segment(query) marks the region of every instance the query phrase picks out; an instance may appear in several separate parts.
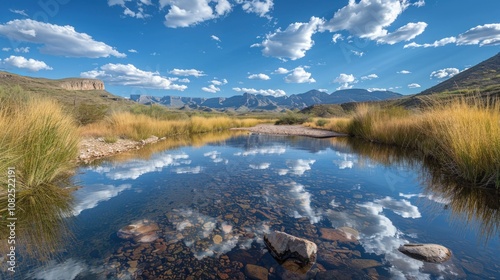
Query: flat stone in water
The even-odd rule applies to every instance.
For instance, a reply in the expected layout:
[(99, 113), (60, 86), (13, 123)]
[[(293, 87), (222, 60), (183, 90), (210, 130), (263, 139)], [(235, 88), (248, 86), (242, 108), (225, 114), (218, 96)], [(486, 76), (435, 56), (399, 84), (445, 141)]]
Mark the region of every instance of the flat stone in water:
[(249, 264), (248, 263), (245, 267), (245, 273), (248, 278), (256, 280), (267, 280), (268, 278), (268, 270), (265, 268), (260, 266)]
[(404, 254), (415, 259), (427, 262), (435, 263), (439, 263), (444, 262), (450, 259), (452, 254), (450, 250), (442, 245), (434, 244), (406, 244), (401, 246), (398, 250)]
[(219, 235), (215, 235), (213, 238), (213, 242), (216, 244), (220, 244), (222, 242), (223, 238)]

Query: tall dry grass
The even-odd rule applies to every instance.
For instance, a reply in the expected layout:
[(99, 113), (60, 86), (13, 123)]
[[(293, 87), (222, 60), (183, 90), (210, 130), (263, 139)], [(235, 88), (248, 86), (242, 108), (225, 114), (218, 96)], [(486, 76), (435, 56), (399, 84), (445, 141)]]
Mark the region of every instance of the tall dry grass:
[(462, 178), (471, 183), (482, 186), (493, 185), (500, 189), (500, 101), (487, 102), (478, 97), (471, 99), (458, 99), (445, 104), (437, 104), (421, 112), (408, 111), (402, 108), (383, 108), (376, 106), (363, 104), (358, 107), (349, 119), (330, 119), (324, 128), (346, 133), (370, 141), (419, 150), (423, 155), (434, 158), (446, 173)]
[(107, 120), (91, 124), (80, 128), (80, 133), (84, 136), (103, 137), (116, 136), (138, 140), (145, 139), (152, 136), (163, 137), (168, 137), (184, 135), (190, 135), (202, 133), (222, 131), (234, 127), (246, 127), (253, 126), (264, 121), (256, 119), (241, 119), (226, 117), (204, 117), (194, 116), (188, 119), (176, 120), (165, 120), (153, 118), (145, 115), (138, 115), (126, 112), (113, 113)]
[(20, 188), (32, 188), (53, 181), (62, 175), (72, 170), (74, 166), (72, 163), (76, 157), (78, 149), (79, 137), (76, 125), (71, 117), (64, 113), (60, 105), (53, 101), (35, 98), (25, 98), (27, 99), (5, 100), (0, 107), (0, 126), (3, 155), (1, 159), (10, 159), (9, 164), (15, 167)]

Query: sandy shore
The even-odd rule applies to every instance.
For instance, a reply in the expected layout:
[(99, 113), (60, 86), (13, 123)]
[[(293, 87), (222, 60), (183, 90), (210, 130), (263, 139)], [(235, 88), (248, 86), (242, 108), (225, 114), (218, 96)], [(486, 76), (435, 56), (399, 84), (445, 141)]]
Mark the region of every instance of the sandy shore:
[(310, 128), (299, 125), (279, 125), (265, 124), (261, 124), (254, 127), (246, 128), (233, 128), (233, 130), (245, 130), (250, 131), (256, 133), (271, 134), (280, 135), (301, 136), (305, 136), (317, 138), (342, 137), (347, 135), (326, 130)]
[[(114, 143), (106, 143), (103, 138), (84, 138), (81, 142), (79, 148), (79, 155), (77, 159), (79, 163), (87, 164), (97, 159), (107, 157), (130, 150), (135, 150), (149, 144), (155, 143), (164, 139), (153, 136), (145, 140), (137, 141), (123, 139), (119, 139)], [(231, 130), (245, 130), (255, 133), (259, 133), (281, 135), (286, 135), (305, 136), (317, 138), (323, 138), (345, 136), (346, 135), (330, 131), (310, 128), (299, 125), (280, 125), (262, 124), (254, 127), (244, 128), (234, 128)]]

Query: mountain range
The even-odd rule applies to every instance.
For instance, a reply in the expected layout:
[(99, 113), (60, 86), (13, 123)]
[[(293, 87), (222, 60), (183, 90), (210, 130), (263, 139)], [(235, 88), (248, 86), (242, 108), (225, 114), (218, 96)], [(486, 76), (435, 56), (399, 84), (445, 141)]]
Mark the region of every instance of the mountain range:
[(305, 93), (278, 97), (247, 93), (226, 98), (222, 97), (206, 98), (201, 98), (170, 96), (159, 97), (143, 95), (131, 95), (130, 99), (139, 103), (147, 105), (152, 104), (160, 104), (172, 108), (182, 109), (215, 110), (221, 111), (228, 110), (233, 110), (242, 112), (249, 111), (280, 111), (286, 109), (302, 109), (313, 105), (322, 104), (339, 104), (349, 102), (355, 102), (376, 101), (399, 98), (403, 95), (389, 91), (370, 91), (363, 89), (346, 89), (336, 91), (330, 94), (316, 90), (311, 90)]

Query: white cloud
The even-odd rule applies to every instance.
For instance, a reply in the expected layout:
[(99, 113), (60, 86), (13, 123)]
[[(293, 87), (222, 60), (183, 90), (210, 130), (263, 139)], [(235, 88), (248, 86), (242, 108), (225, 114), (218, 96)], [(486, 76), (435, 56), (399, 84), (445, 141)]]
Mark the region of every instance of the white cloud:
[(195, 166), (197, 167), (180, 167), (175, 169), (174, 172), (178, 174), (198, 174), (204, 169), (200, 166)]
[(194, 69), (174, 69), (169, 72), (169, 73), (177, 76), (192, 76), (197, 77), (206, 76), (203, 71)]
[(386, 28), (393, 24), (408, 6), (408, 1), (392, 0), (360, 0), (359, 2), (351, 0), (347, 5), (337, 11), (334, 15), (332, 19), (327, 22), (322, 26), (322, 30), (328, 30), (332, 32), (343, 30), (347, 30), (352, 34), (359, 37), (377, 41), (379, 43), (393, 44), (405, 40), (410, 40), (421, 34), (425, 29), (427, 24), (422, 22), (414, 23), (409, 23), (390, 34)]
[[(160, 10), (169, 5), (169, 9), (165, 17), (165, 25), (170, 28), (185, 27), (193, 26), (205, 21), (217, 18), (231, 11), (231, 4), (226, 0), (210, 1), (212, 0), (160, 0)], [(216, 2), (215, 7), (212, 2)]]
[(326, 93), (330, 92), (329, 91), (328, 89), (318, 89), (318, 91)]
[(216, 41), (221, 42), (220, 38), (214, 35), (211, 35), (211, 39)]
[(252, 45), (255, 46), (263, 47), (262, 51), (263, 55), (284, 59), (288, 58), (294, 60), (304, 57), (306, 52), (311, 49), (314, 43), (312, 39), (312, 35), (317, 32), (319, 26), (323, 24), (323, 20), (313, 16), (308, 23), (302, 23), (298, 22), (290, 24), (284, 31), (278, 28), (274, 33), (267, 34), (265, 40), (260, 44)]
[(376, 40), (379, 43), (383, 43), (392, 45), (404, 41), (408, 41), (413, 39), (424, 32), (428, 24), (424, 22), (418, 22), (416, 23), (409, 23), (406, 25), (397, 29), (397, 30), (382, 37)]
[(269, 80), (271, 79), (268, 75), (261, 73), (257, 74), (252, 74), (248, 76), (248, 79), (252, 79), (265, 80)]
[(215, 79), (209, 82), (213, 84), (213, 85), (217, 85), (218, 86), (227, 84), (229, 82), (226, 79), (220, 80)]
[(414, 6), (420, 7), (425, 6), (425, 0), (418, 0), (418, 1), (411, 4)]
[(311, 204), (311, 194), (306, 190), (305, 186), (298, 183), (292, 181), (289, 186), (290, 188), (290, 194), (293, 199), (299, 203), (294, 204), (300, 206), (294, 212), (294, 218), (302, 218), (303, 216), (307, 216), (312, 224), (318, 223), (322, 217), (321, 213), (318, 213), (312, 209)]
[(74, 279), (85, 274), (86, 271), (90, 271), (92, 269), (83, 261), (77, 261), (71, 258), (69, 258), (62, 263), (58, 263), (53, 260), (50, 261), (45, 265), (36, 269), (31, 273), (30, 278), (46, 280), (57, 279)]
[(316, 82), (316, 80), (310, 76), (312, 76), (312, 74), (308, 72), (302, 67), (298, 67), (294, 69), (293, 69), (290, 74), (286, 76), (284, 80), (285, 80), (286, 83), (312, 83)]
[(11, 56), (0, 61), (0, 65), (6, 68), (16, 68), (25, 69), (29, 71), (36, 72), (42, 70), (52, 70), (53, 68), (49, 66), (44, 62), (33, 59), (26, 59), (25, 57), (19, 56)]
[(11, 48), (5, 47), (1, 49), (3, 50), (1, 51), (3, 51), (7, 52), (11, 50)]
[(100, 79), (108, 83), (116, 85), (131, 86), (145, 88), (159, 89), (184, 91), (188, 86), (173, 84), (171, 79), (162, 76), (157, 72), (145, 71), (137, 68), (131, 64), (114, 64), (110, 63), (100, 67), (99, 69), (83, 72), (80, 75), (85, 78), (91, 78)]
[(273, 74), (286, 74), (290, 72), (290, 71), (284, 68), (280, 67), (274, 71)]
[(138, 51), (134, 49), (129, 49), (128, 52), (133, 53), (138, 53)]
[(332, 36), (332, 41), (333, 43), (337, 43), (337, 41), (341, 41), (345, 39), (344, 38), (341, 34), (337, 33)]
[[(113, 6), (117, 5), (122, 7), (124, 10), (123, 14), (127, 16), (134, 17), (134, 18), (143, 19), (147, 17), (150, 17), (150, 15), (145, 13), (144, 10), (144, 5), (148, 6), (152, 4), (150, 0), (141, 0), (137, 1), (129, 0), (108, 0), (108, 4), (109, 6)], [(131, 10), (130, 8), (125, 5), (125, 2), (135, 2), (137, 9), (136, 11)]]
[(242, 4), (242, 8), (245, 12), (250, 13), (254, 13), (260, 16), (261, 17), (266, 17), (271, 18), (268, 14), (272, 9), (274, 5), (273, 0), (238, 0), (236, 1), (238, 4)]
[(9, 9), (10, 12), (24, 16), (29, 17), (27, 13), (23, 10), (21, 10)]
[(221, 89), (212, 84), (207, 87), (202, 87), (202, 90), (206, 92), (213, 93), (219, 92)]
[(84, 33), (80, 33), (75, 31), (74, 27), (68, 25), (64, 26), (40, 22), (29, 19), (23, 20), (14, 20), (0, 26), (0, 34), (12, 40), (37, 44), (41, 44), (40, 52), (52, 55), (74, 57), (85, 57), (94, 58), (114, 56), (117, 57), (126, 57), (126, 55), (117, 51), (112, 47), (102, 42), (95, 41), (92, 37)]
[(203, 87), (202, 90), (206, 92), (213, 93), (219, 92), (221, 90), (218, 86), (224, 85), (228, 83), (229, 82), (225, 79), (224, 79), (221, 81), (215, 79), (209, 82), (212, 83), (207, 87)]
[(420, 88), (422, 86), (416, 83), (412, 83), (408, 85), (408, 88), (412, 89), (416, 88)]
[(454, 43), (457, 45), (472, 45), (487, 46), (500, 45), (500, 23), (495, 23), (491, 24), (480, 25), (470, 29), (456, 37), (448, 37), (438, 40), (433, 43), (419, 44), (413, 42), (404, 46), (404, 48), (415, 48), (422, 47), (426, 48), (431, 47), (439, 47)]
[(275, 90), (271, 89), (263, 90), (265, 89), (259, 89), (259, 90), (252, 88), (242, 88), (236, 87), (232, 89), (237, 92), (244, 92), (252, 94), (256, 94), (267, 95), (276, 97), (285, 96), (286, 94), (286, 92), (280, 89)]
[(369, 75), (361, 77), (361, 80), (370, 80), (374, 79), (379, 78), (378, 75), (374, 74), (369, 74)]
[(455, 37), (448, 37), (446, 38), (445, 38), (438, 40), (431, 44), (418, 44), (414, 42), (405, 45), (404, 48), (417, 48), (421, 47), (425, 48), (434, 47), (439, 47), (447, 45), (447, 44), (456, 43), (456, 41), (457, 41)]
[(14, 51), (18, 53), (29, 53), (30, 49), (30, 47), (21, 47), (19, 48), (15, 48)]
[(459, 69), (455, 68), (444, 68), (446, 69), (442, 69), (435, 71), (433, 71), (430, 75), (430, 79), (435, 78), (439, 79), (450, 78), (459, 73), (460, 73)]
[(387, 91), (387, 89), (385, 88), (369, 88), (367, 89), (369, 92), (378, 91)]
[(389, 209), (395, 213), (403, 217), (404, 218), (421, 218), (421, 214), (416, 206), (412, 205), (408, 200), (396, 200), (390, 197), (386, 197), (382, 199), (375, 200), (374, 203), (380, 205), (384, 208)]
[(477, 26), (468, 30), (464, 33), (459, 35), (457, 39), (457, 45), (475, 45), (479, 44), (480, 46), (495, 45), (500, 45), (500, 23), (496, 23), (494, 24), (486, 24), (481, 26)]
[(356, 83), (357, 83), (357, 81), (354, 75), (350, 74), (341, 73), (337, 78), (335, 78), (333, 82), (341, 84), (341, 86), (336, 89), (339, 90), (344, 89), (348, 89), (352, 88), (353, 84)]
[(364, 54), (364, 52), (357, 51), (353, 50), (351, 50), (351, 53), (359, 57), (362, 57)]
[(399, 74), (410, 74), (411, 72), (407, 70), (402, 70), (397, 72)]

